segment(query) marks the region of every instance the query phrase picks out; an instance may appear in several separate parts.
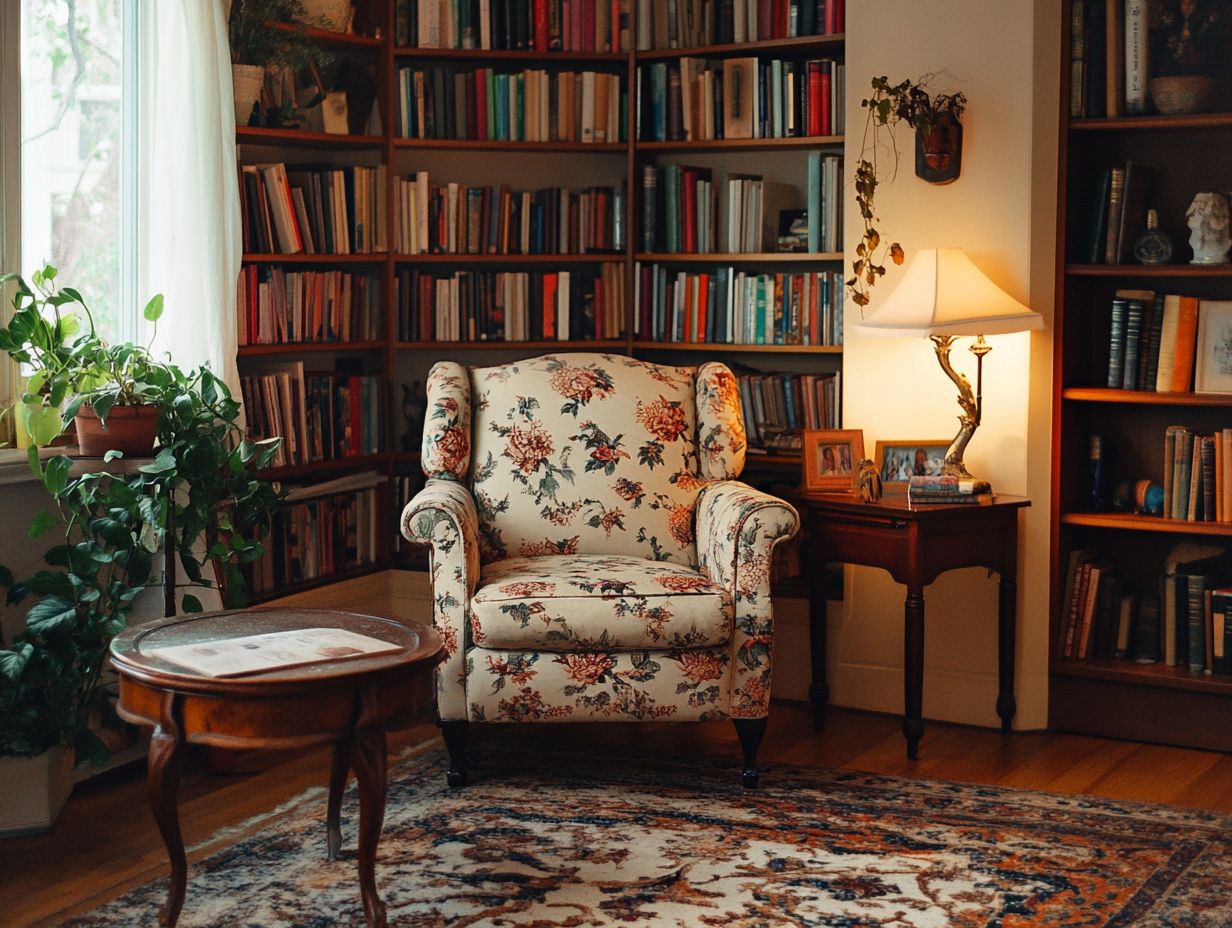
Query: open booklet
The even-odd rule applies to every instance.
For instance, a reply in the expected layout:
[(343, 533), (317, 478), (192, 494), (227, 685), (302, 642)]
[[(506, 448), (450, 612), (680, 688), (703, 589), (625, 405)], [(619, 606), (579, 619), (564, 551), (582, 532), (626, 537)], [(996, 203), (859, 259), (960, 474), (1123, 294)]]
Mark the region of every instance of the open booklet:
[(297, 666), (402, 651), (400, 645), (337, 628), (309, 628), (234, 638), (227, 638), (151, 650), (147, 656), (167, 661), (211, 677), (232, 677)]

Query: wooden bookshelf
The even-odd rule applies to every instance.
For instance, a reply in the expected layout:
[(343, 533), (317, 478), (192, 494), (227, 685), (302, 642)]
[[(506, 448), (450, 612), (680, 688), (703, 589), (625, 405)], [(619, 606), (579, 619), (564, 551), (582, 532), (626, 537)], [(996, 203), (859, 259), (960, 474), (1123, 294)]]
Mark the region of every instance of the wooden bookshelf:
[[(625, 249), (615, 253), (551, 254), (300, 254), (244, 253), (241, 263), (269, 268), (339, 270), (375, 277), (381, 286), (382, 338), (244, 346), (237, 350), (242, 372), (261, 372), (262, 366), (302, 359), (309, 370), (327, 368), (336, 359), (361, 354), (366, 373), (383, 378), (387, 396), (382, 453), (276, 468), (261, 475), (283, 481), (317, 481), (368, 468), (385, 474), (392, 489), (396, 476), (419, 464), (419, 452), (397, 451), (403, 431), (400, 383), (422, 378), (430, 362), (450, 356), (480, 364), (505, 354), (527, 356), (548, 351), (594, 351), (654, 359), (675, 351), (729, 358), (736, 368), (816, 373), (834, 371), (841, 365), (842, 346), (710, 344), (641, 341), (633, 336), (635, 276), (639, 261), (703, 269), (735, 264), (744, 270), (782, 273), (841, 263), (842, 253), (641, 254), (639, 199), (642, 165), (685, 155), (729, 155), (732, 173), (758, 173), (758, 155), (769, 152), (799, 153), (800, 177), (791, 179), (802, 188), (806, 152), (821, 149), (833, 154), (842, 150), (843, 136), (650, 142), (636, 140), (634, 101), (626, 107), (625, 141), (616, 143), (548, 142), (402, 138), (398, 117), (398, 68), (409, 65), (487, 67), (513, 72), (525, 68), (592, 70), (621, 75), (626, 92), (632, 93), (639, 63), (702, 56), (715, 59), (742, 56), (804, 60), (814, 56), (842, 60), (845, 38), (841, 34), (673, 49), (617, 52), (549, 52), (419, 48), (394, 43), (395, 0), (354, 0), (358, 20), (367, 36), (308, 29), (306, 33), (342, 56), (372, 67), (382, 131), (379, 135), (332, 134), (296, 129), (239, 126), (235, 134), (241, 162), (277, 162), (316, 168), (355, 165), (386, 167), (385, 202), (392, 217), (397, 180), (427, 161), (434, 184), (492, 172), (492, 178), (478, 183), (508, 183), (516, 189), (534, 189), (548, 184), (517, 181), (525, 160), (548, 154), (567, 171), (557, 182), (574, 190), (596, 183), (571, 179), (567, 167), (577, 164), (579, 176), (611, 166), (611, 180), (623, 179), (626, 188)], [(625, 334), (616, 339), (580, 340), (474, 341), (405, 340), (398, 337), (396, 285), (403, 271), (451, 273), (456, 270), (590, 270), (604, 264), (621, 264), (626, 294)], [(359, 575), (399, 562), (395, 542), (399, 505), (392, 499), (380, 530), (384, 539), (380, 562), (355, 573)], [(748, 466), (786, 472), (800, 467), (800, 456), (753, 453)], [(457, 178), (439, 164), (459, 165)], [(312, 586), (342, 578), (313, 580)], [(301, 28), (271, 23), (272, 28)]]
[[(1130, 658), (1067, 658), (1061, 653), (1070, 604), (1065, 601), (1070, 552), (1084, 550), (1119, 574), (1138, 597), (1159, 595), (1166, 559), (1182, 545), (1214, 545), (1232, 551), (1232, 523), (1182, 520), (1120, 511), (1093, 511), (1090, 502), (1089, 436), (1100, 433), (1110, 447), (1111, 486), (1143, 479), (1163, 482), (1164, 430), (1175, 423), (1206, 435), (1227, 425), (1232, 394), (1168, 393), (1107, 388), (1111, 303), (1118, 289), (1127, 288), (1210, 299), (1232, 299), (1232, 265), (1191, 266), (1185, 212), (1196, 190), (1227, 189), (1226, 149), (1232, 142), (1232, 113), (1070, 118), (1070, 0), (1062, 11), (1061, 121), (1059, 164), (1059, 234), (1057, 240), (1051, 517), (1051, 602), (1049, 724), (1056, 729), (1232, 752), (1232, 677), (1206, 674), (1163, 662), (1138, 664)], [(1144, 206), (1158, 210), (1161, 227), (1173, 240), (1173, 262), (1161, 265), (1078, 263), (1071, 256), (1090, 240), (1091, 192), (1104, 171), (1130, 162), (1153, 169), (1154, 185)], [(1130, 249), (1142, 229), (1131, 229)]]

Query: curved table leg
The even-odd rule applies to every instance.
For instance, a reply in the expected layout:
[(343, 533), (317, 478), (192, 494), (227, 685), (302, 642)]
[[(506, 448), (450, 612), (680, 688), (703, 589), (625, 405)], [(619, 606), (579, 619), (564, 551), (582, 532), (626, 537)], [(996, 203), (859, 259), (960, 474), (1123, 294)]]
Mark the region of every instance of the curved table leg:
[(387, 776), (387, 756), (385, 731), (379, 719), (374, 717), (379, 706), (379, 698), (374, 689), (363, 694), (355, 741), (354, 764), (359, 789), (360, 813), (358, 848), (358, 871), (367, 928), (387, 928), (385, 907), (379, 896), (375, 879), (375, 860), (382, 829), (386, 798)]
[(905, 602), (904, 679), (905, 710), (902, 729), (907, 742), (907, 753), (910, 760), (918, 759), (918, 746), (923, 733), (922, 704), (924, 646), (924, 626), (925, 606), (922, 588), (909, 587)]
[(341, 848), (340, 807), (351, 765), (353, 742), (348, 739), (333, 745), (327, 814), (327, 859), (333, 861), (337, 859)]
[(165, 693), (163, 700), (160, 721), (151, 738), (148, 757), (147, 787), (154, 815), (167, 848), (171, 871), (167, 901), (159, 916), (159, 923), (166, 928), (174, 928), (178, 920), (186, 894), (186, 856), (178, 817), (177, 800), (179, 776), (184, 751), (177, 694)]

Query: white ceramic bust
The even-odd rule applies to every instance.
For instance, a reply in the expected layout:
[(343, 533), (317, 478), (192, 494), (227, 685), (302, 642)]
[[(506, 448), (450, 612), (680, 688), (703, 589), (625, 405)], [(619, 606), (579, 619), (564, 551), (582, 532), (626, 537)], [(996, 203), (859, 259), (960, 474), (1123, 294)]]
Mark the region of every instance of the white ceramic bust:
[(1229, 234), (1230, 215), (1228, 198), (1224, 193), (1209, 191), (1197, 193), (1186, 214), (1191, 233), (1189, 243), (1194, 253), (1192, 264), (1207, 265), (1229, 263), (1228, 253), (1232, 245), (1232, 238)]

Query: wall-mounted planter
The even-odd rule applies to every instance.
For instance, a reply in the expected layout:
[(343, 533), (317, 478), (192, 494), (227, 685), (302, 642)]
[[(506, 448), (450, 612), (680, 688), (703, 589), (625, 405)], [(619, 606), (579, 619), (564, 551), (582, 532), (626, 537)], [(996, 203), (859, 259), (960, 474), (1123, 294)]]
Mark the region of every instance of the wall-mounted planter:
[(917, 176), (931, 183), (940, 185), (951, 183), (959, 177), (961, 166), (963, 128), (961, 122), (948, 115), (939, 115), (931, 126), (931, 130), (926, 134), (922, 127), (916, 130), (916, 158), (915, 171)]

